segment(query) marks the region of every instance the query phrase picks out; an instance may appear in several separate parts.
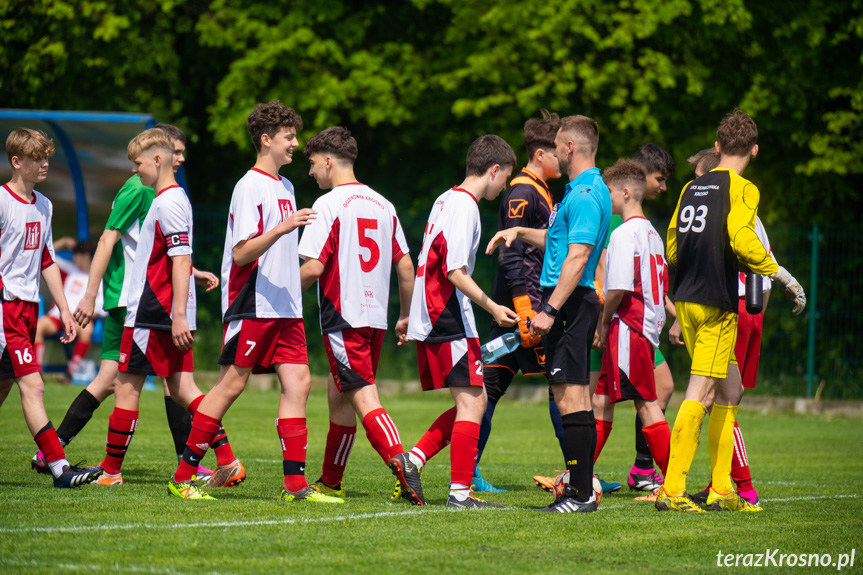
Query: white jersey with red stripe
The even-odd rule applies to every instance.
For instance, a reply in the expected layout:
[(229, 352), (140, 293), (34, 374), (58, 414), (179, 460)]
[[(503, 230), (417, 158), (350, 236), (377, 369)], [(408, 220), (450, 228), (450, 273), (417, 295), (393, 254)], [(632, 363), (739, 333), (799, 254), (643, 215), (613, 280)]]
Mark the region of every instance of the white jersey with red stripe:
[[(756, 235), (761, 242), (767, 252), (775, 262), (776, 260), (773, 256), (769, 240), (762, 222), (756, 215), (755, 231)], [(746, 292), (746, 272), (738, 272), (738, 293), (739, 297), (744, 297)], [(767, 276), (762, 276), (762, 290), (765, 292), (771, 289), (772, 280)]]
[(13, 192), (8, 185), (3, 185), (0, 191), (0, 284), (2, 299), (8, 301), (18, 299), (31, 302), (39, 302), (40, 272), (54, 263), (55, 258), (51, 228), (53, 208), (52, 203), (42, 194), (34, 190), (32, 202), (28, 202)]
[(223, 322), (251, 318), (302, 318), (302, 295), (299, 270), (298, 242), (299, 232), (295, 230), (280, 237), (256, 260), (241, 266), (237, 265), (233, 258), (233, 250), (239, 242), (257, 237), (271, 230), (296, 211), (296, 200), (292, 183), (284, 177), (276, 177), (253, 167), (235, 185), (231, 201), (222, 261), (222, 306)]
[(664, 258), (664, 247), (660, 236), (646, 218), (638, 216), (628, 219), (612, 232), (607, 250), (605, 285), (606, 294), (612, 290), (622, 290), (626, 292), (614, 316), (618, 318), (630, 328), (644, 336), (656, 349), (659, 345), (659, 335), (665, 323), (664, 299), (668, 284), (668, 268)]
[(349, 328), (368, 327), (387, 330), (387, 310), (392, 266), (408, 252), (408, 247), (394, 207), (387, 199), (367, 186), (359, 183), (351, 183), (337, 186), (315, 202), (312, 208), (317, 212), (316, 219), (304, 228), (299, 247), (300, 256), (305, 259), (318, 259), (325, 267), (318, 281), (318, 298), (322, 333), (329, 333)]
[[(179, 185), (172, 185), (157, 192), (141, 228), (129, 290), (125, 326), (171, 331), (173, 314), (172, 257), (192, 254), (193, 227), (192, 207), (185, 192)], [(194, 282), (191, 273), (186, 304), (186, 317), (190, 331), (196, 329), (196, 296)]]
[(429, 216), (417, 265), (417, 274), (414, 285), (407, 337), (412, 340), (439, 343), (457, 339), (478, 337), (471, 301), (448, 280), (448, 272), (465, 267), (468, 275), (472, 274), (479, 242), (481, 229), (477, 199), (467, 190), (454, 187), (437, 198)]
[[(75, 310), (86, 292), (89, 277), (88, 274), (79, 268), (70, 261), (59, 256), (55, 262), (60, 269), (64, 293), (68, 306), (70, 310)], [(97, 317), (104, 317), (106, 314), (103, 309), (103, 295), (101, 283), (100, 285), (95, 302), (94, 310)], [(59, 308), (54, 303), (46, 315), (60, 319)]]

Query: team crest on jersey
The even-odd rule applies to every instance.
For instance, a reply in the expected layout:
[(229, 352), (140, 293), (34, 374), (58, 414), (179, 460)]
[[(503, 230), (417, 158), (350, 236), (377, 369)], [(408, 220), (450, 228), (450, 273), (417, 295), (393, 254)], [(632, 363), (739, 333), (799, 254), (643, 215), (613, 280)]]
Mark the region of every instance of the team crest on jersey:
[(551, 213), (549, 217), (548, 226), (548, 228), (551, 228), (556, 218), (556, 217), (559, 207), (560, 204), (555, 204)]
[(525, 217), (524, 216), (525, 209), (528, 204), (528, 200), (522, 199), (514, 199), (509, 201), (509, 205), (508, 218), (513, 219)]
[(26, 225), (26, 231), (24, 249), (27, 250), (34, 250), (39, 248), (41, 237), (41, 222), (28, 222)]
[(289, 218), (294, 211), (292, 203), (289, 199), (278, 199), (281, 218), (281, 220), (284, 221)]
[(545, 365), (546, 355), (542, 346), (537, 346), (533, 348), (535, 352), (536, 358), (539, 365), (543, 366)]

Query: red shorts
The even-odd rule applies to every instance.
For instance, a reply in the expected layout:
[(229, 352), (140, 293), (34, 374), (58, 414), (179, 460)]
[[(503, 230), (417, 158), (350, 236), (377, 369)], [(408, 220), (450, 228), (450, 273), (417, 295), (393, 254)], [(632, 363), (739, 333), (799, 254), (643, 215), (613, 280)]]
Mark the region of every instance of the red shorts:
[(64, 332), (64, 328), (62, 322), (59, 317), (56, 317), (52, 315), (46, 315), (45, 317), (50, 320), (61, 336)]
[(368, 327), (349, 328), (323, 335), (324, 345), (336, 386), (341, 391), (351, 390), (375, 384), (375, 378), (384, 338), (385, 330)]
[(755, 388), (759, 363), (763, 320), (763, 313), (752, 315), (745, 311), (745, 298), (741, 297), (739, 301), (738, 329), (736, 342), (734, 351), (741, 375), (743, 386), (750, 389)]
[(2, 301), (0, 308), (0, 315), (2, 319), (0, 323), (0, 380), (22, 377), (34, 373), (40, 372), (40, 367), (37, 361), (34, 343), (38, 317), (38, 304), (31, 302), (16, 299), (9, 301)]
[(151, 375), (162, 377), (168, 377), (178, 372), (190, 372), (194, 371), (192, 350), (181, 351), (174, 345), (171, 332), (162, 330), (124, 327), (120, 348), (119, 361), (119, 371), (132, 374)]
[(253, 373), (273, 373), (275, 364), (308, 364), (306, 340), (302, 318), (249, 318), (247, 319), (235, 320), (223, 325), (223, 347), (218, 363), (222, 365), (235, 365), (239, 367), (253, 367)]
[(454, 387), (483, 386), (483, 371), (482, 354), (478, 338), (464, 338), (441, 343), (435, 343), (417, 342), (418, 366), (423, 391)]
[(631, 329), (618, 319), (614, 319), (610, 325), (606, 350), (603, 356), (601, 374), (595, 393), (602, 395), (608, 395), (611, 403), (615, 403), (626, 400), (639, 400), (652, 401), (657, 399), (655, 387), (654, 370), (655, 351), (651, 343), (641, 334)]

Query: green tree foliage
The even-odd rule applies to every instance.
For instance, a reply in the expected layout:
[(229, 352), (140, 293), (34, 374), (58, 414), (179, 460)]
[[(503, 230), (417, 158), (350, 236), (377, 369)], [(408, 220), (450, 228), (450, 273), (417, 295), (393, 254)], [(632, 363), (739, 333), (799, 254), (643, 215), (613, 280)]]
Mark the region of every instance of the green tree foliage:
[[(58, 1), (0, 2), (0, 91), (4, 107), (150, 111), (191, 131), (190, 180), (198, 194), (214, 202), (226, 202), (229, 185), (252, 158), (244, 121), (255, 102), (278, 98), (300, 110), (306, 121), (305, 137), (331, 124), (346, 124), (360, 139), (359, 173), (401, 205), (424, 213), (427, 200), (460, 176), (464, 153), (471, 139), (487, 131), (502, 134), (520, 151), (522, 122), (543, 107), (563, 114), (584, 113), (597, 119), (601, 127), (600, 166), (607, 165), (649, 140), (669, 147), (680, 165), (689, 154), (712, 143), (719, 118), (736, 105), (754, 114), (761, 131), (761, 152), (746, 174), (763, 187), (765, 221), (851, 220), (858, 206), (863, 169), (863, 0), (770, 0), (751, 4), (738, 0), (549, 0), (541, 4), (495, 0), (479, 3), (450, 0), (368, 3), (339, 0), (264, 2), (254, 0)], [(653, 209), (659, 218), (669, 211), (689, 171), (682, 165), (668, 195)]]

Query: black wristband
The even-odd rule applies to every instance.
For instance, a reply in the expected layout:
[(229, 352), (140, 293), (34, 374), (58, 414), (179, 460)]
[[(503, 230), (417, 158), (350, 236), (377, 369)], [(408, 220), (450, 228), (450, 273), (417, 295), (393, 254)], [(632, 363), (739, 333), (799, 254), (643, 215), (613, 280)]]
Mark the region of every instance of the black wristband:
[(544, 307), (542, 311), (551, 317), (556, 317), (558, 310), (547, 303)]

